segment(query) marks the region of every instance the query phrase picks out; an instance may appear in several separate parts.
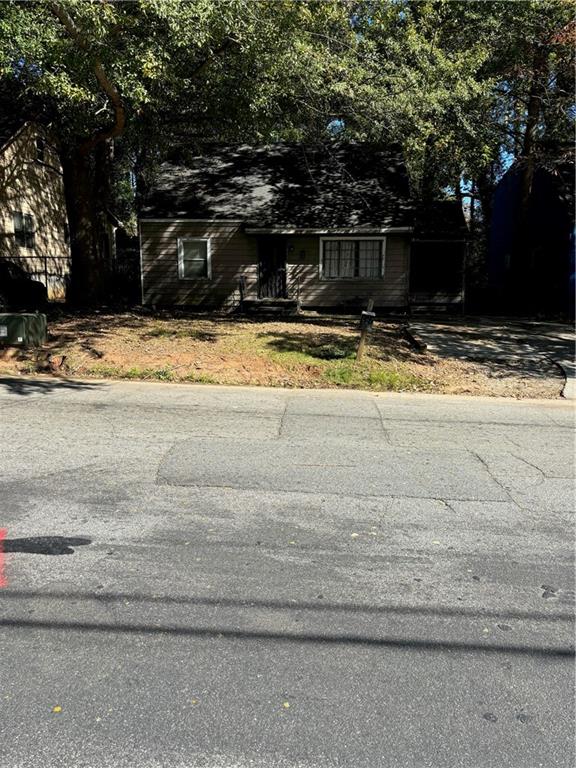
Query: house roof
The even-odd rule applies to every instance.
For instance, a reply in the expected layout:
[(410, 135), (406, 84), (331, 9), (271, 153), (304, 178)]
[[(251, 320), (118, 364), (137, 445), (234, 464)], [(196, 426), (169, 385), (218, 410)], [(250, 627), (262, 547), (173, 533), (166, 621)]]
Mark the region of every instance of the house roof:
[(242, 221), (247, 227), (268, 228), (363, 231), (413, 226), (414, 208), (409, 191), (408, 178), (400, 151), (397, 147), (385, 149), (365, 144), (332, 143), (311, 147), (283, 143), (256, 148), (247, 146), (216, 148), (208, 154), (188, 158), (185, 164), (163, 163), (141, 211), (141, 218), (174, 218)]

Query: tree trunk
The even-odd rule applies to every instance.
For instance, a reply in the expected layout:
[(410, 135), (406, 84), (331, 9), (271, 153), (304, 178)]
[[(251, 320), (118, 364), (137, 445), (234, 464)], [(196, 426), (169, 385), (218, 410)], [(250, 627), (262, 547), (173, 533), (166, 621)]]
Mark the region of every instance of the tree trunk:
[(430, 201), (434, 199), (438, 192), (436, 174), (436, 167), (434, 147), (434, 137), (429, 135), (426, 142), (422, 167), (422, 177), (420, 185), (420, 196), (423, 201)]
[(480, 204), (483, 227), (486, 233), (490, 232), (492, 216), (493, 198), (495, 187), (494, 177), (492, 165), (483, 168), (477, 175), (476, 180), (476, 186), (478, 197)]
[(533, 181), (536, 164), (536, 138), (542, 111), (542, 101), (545, 94), (548, 71), (548, 60), (549, 50), (547, 46), (537, 43), (534, 49), (531, 84), (526, 115), (526, 123), (520, 159), (520, 172), (519, 197), (516, 221), (515, 243), (512, 251), (511, 270), (511, 281), (518, 286), (519, 301), (517, 308), (523, 311), (532, 311), (536, 304), (536, 297), (538, 293), (538, 277), (534, 272), (530, 231), (530, 205)]
[[(122, 96), (113, 80), (109, 77), (103, 64), (98, 58), (93, 58), (92, 65), (95, 78), (106, 97), (114, 118), (112, 124), (105, 129), (98, 130), (77, 143), (63, 159), (64, 175), (68, 214), (71, 234), (72, 272), (71, 301), (88, 305), (100, 303), (106, 296), (111, 254), (108, 220), (108, 208), (110, 200), (110, 140), (123, 134), (126, 124), (126, 109)], [(79, 49), (90, 60), (93, 54), (84, 30), (80, 29), (65, 4), (52, 0), (47, 5)]]
[(77, 305), (96, 305), (102, 302), (106, 295), (106, 280), (108, 271), (103, 252), (103, 246), (107, 238), (105, 215), (98, 192), (95, 176), (96, 165), (94, 154), (86, 154), (75, 148), (63, 158), (63, 165), (68, 217), (70, 229), (70, 238), (72, 261), (70, 295), (70, 302)]

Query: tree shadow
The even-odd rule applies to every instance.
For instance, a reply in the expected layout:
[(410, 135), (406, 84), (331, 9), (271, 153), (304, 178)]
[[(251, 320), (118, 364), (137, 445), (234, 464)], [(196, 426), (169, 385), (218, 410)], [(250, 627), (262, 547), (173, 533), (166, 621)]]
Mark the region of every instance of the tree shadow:
[(334, 360), (350, 358), (355, 354), (357, 339), (333, 333), (317, 332), (304, 335), (290, 332), (277, 332), (272, 334), (263, 332), (256, 335), (266, 339), (266, 346), (278, 353), (296, 353), (310, 356), (322, 360)]
[(414, 217), (414, 206), (410, 197), (409, 183), (400, 148), (396, 145), (356, 144), (329, 141), (306, 145), (285, 143), (256, 147), (212, 147), (210, 154), (194, 155), (177, 148), (172, 151), (170, 161), (161, 166), (143, 209), (143, 216), (205, 218), (242, 218), (246, 223), (257, 226), (286, 226), (335, 228), (412, 225)]
[(477, 319), (444, 320), (440, 322), (428, 320), (410, 322), (410, 330), (421, 341), (428, 345), (428, 352), (445, 359), (460, 360), (485, 366), (493, 378), (505, 378), (520, 377), (528, 379), (561, 378), (561, 372), (555, 361), (573, 358), (573, 341), (541, 334), (512, 321), (488, 322)]
[[(344, 335), (336, 330), (332, 332), (320, 330), (304, 334), (290, 331), (263, 332), (257, 335), (267, 340), (266, 345), (274, 351), (282, 353), (288, 352), (305, 354), (323, 360), (354, 359), (359, 341), (359, 322), (349, 319), (341, 325), (342, 330), (355, 330), (354, 335)], [(382, 362), (393, 361), (422, 361), (421, 356), (411, 349), (407, 342), (400, 336), (400, 327), (398, 323), (379, 323), (375, 324), (368, 337), (371, 358)], [(334, 327), (333, 323), (326, 321), (324, 327)]]
[(103, 386), (97, 383), (60, 379), (37, 379), (4, 377), (0, 379), (0, 393), (4, 388), (4, 391), (21, 396), (28, 396), (36, 394), (47, 394), (61, 390), (86, 390), (99, 388)]
[(156, 339), (186, 339), (192, 341), (197, 341), (211, 343), (216, 343), (219, 338), (218, 334), (210, 330), (199, 328), (184, 328), (175, 326), (169, 327), (158, 326), (140, 334), (140, 338), (144, 341), (150, 341)]
[(72, 547), (84, 546), (92, 543), (90, 539), (83, 537), (72, 537), (49, 536), (45, 537), (32, 537), (12, 539), (6, 539), (0, 543), (0, 549), (5, 553), (25, 553), (47, 555), (63, 555), (74, 554), (75, 550)]

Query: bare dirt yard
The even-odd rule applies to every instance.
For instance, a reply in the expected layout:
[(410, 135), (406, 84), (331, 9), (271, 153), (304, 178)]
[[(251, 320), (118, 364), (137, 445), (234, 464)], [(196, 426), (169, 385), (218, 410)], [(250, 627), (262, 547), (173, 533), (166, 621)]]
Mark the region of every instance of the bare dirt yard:
[(555, 364), (537, 358), (528, 360), (524, 367), (506, 365), (506, 360), (467, 361), (436, 356), (428, 351), (417, 351), (404, 336), (402, 320), (380, 320), (375, 323), (363, 361), (356, 363), (355, 352), (359, 335), (357, 318), (306, 313), (293, 318), (269, 319), (166, 313), (145, 314), (125, 313), (60, 314), (49, 319), (49, 340), (41, 350), (0, 349), (0, 376), (26, 375), (46, 373), (61, 377), (94, 377), (303, 388), (339, 387), (380, 391), (419, 391), (527, 398), (555, 398), (560, 396), (564, 379)]

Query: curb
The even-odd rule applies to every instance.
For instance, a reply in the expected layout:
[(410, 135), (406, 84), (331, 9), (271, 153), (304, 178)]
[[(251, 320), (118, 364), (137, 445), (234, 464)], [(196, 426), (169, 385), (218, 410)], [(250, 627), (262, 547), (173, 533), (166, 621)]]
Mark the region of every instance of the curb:
[(555, 361), (558, 366), (561, 370), (565, 378), (565, 382), (561, 392), (561, 396), (565, 399), (572, 400), (576, 400), (576, 380), (573, 375), (569, 375), (568, 371), (564, 365), (561, 362)]

